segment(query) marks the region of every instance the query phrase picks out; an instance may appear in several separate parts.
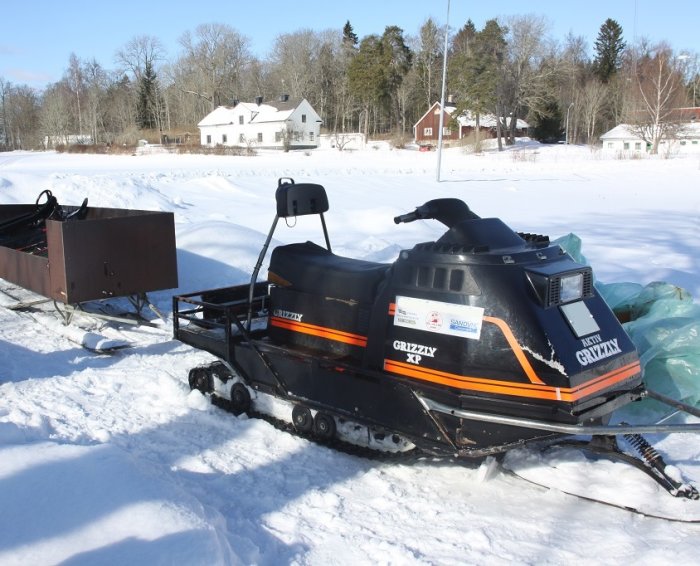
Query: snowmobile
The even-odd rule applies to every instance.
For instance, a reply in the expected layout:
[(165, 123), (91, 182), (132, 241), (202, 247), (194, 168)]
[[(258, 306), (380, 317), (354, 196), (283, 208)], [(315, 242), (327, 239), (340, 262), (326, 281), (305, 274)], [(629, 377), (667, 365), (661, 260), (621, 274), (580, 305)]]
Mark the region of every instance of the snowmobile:
[[(395, 262), (387, 264), (342, 257), (333, 253), (324, 215), (330, 208), (324, 187), (283, 177), (276, 188), (276, 214), (248, 284), (174, 296), (173, 301), (174, 336), (181, 341), (214, 354), (220, 361), (189, 370), (189, 384), (236, 414), (247, 413), (284, 423), (297, 433), (328, 443), (343, 442), (393, 454), (416, 450), (422, 454), (477, 458), (501, 453), (531, 443), (553, 443), (589, 435), (595, 452), (617, 455), (641, 468), (674, 495), (697, 499), (697, 489), (665, 473), (665, 463), (639, 433), (700, 431), (700, 424), (610, 425), (614, 411), (647, 395), (637, 350), (596, 289), (591, 268), (578, 262), (546, 236), (515, 232), (498, 218), (480, 218), (461, 200), (450, 198), (434, 199), (393, 220), (398, 224), (434, 219), (447, 227), (442, 237), (401, 251)], [(257, 281), (279, 219), (318, 215), (323, 237), (321, 245), (309, 241), (278, 246), (271, 252), (267, 280)], [(641, 459), (623, 454), (615, 441), (622, 434), (642, 453)]]

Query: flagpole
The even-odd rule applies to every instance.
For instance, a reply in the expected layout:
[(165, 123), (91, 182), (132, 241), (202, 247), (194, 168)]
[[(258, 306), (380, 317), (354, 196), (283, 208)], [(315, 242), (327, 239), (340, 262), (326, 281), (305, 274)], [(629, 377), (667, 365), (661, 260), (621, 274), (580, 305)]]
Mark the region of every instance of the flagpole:
[(437, 157), (437, 168), (436, 179), (440, 183), (442, 150), (443, 140), (443, 131), (445, 108), (445, 95), (446, 85), (447, 63), (449, 28), (450, 0), (447, 1), (447, 14), (445, 28), (445, 34), (443, 60), (443, 67), (442, 84), (440, 108)]

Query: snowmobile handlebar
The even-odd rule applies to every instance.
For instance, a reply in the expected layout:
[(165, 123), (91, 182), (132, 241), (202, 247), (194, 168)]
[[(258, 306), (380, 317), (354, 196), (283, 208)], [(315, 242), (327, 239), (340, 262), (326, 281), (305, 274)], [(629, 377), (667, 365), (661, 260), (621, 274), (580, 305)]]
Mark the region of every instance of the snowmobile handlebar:
[(394, 222), (395, 224), (406, 223), (411, 222), (419, 218), (415, 211), (410, 213), (404, 214), (394, 217)]
[(444, 198), (440, 199), (433, 199), (418, 207), (414, 211), (394, 217), (395, 224), (412, 222), (419, 219), (434, 219), (439, 221), (449, 228), (464, 220), (480, 218), (479, 216), (472, 212), (464, 202), (458, 199), (450, 198)]

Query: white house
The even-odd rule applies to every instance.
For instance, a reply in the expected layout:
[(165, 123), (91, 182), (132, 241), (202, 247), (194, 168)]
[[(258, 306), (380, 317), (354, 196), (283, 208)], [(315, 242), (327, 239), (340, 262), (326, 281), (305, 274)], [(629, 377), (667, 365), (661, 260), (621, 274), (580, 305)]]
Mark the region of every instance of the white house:
[(317, 148), (319, 139), (321, 119), (306, 99), (291, 101), (286, 95), (274, 102), (263, 102), (262, 97), (258, 97), (254, 103), (241, 102), (233, 106), (219, 106), (198, 123), (202, 145), (212, 147), (220, 145), (227, 146), (281, 149), (302, 149)]
[[(648, 152), (651, 146), (638, 134), (631, 125), (621, 124), (600, 136), (602, 143), (602, 149), (605, 153), (624, 154), (634, 155)], [(660, 154), (677, 154), (700, 153), (700, 122), (696, 118), (697, 113), (693, 113), (689, 121), (685, 122), (675, 131), (672, 138), (664, 138), (660, 140), (658, 150)]]

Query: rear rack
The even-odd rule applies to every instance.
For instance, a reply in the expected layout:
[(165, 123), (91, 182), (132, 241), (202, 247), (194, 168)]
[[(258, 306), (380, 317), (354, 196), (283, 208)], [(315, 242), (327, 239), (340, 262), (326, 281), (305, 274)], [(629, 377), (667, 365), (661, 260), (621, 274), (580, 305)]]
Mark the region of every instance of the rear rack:
[[(232, 362), (234, 358), (234, 348), (236, 344), (264, 336), (267, 330), (269, 294), (267, 282), (259, 282), (254, 285), (252, 304), (250, 300), (250, 284), (195, 292), (173, 296), (173, 315), (174, 337), (184, 343), (204, 350), (228, 362)], [(249, 328), (246, 321), (251, 304), (253, 315)]]

